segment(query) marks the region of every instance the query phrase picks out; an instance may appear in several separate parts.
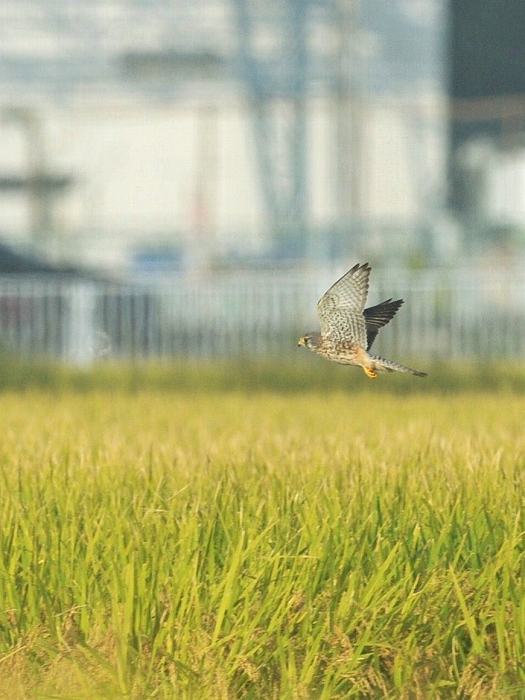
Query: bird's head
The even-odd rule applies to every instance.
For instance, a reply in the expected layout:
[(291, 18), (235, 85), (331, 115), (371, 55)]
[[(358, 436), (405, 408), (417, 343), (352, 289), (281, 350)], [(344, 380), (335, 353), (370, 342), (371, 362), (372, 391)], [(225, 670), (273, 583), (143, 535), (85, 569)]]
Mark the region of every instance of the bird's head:
[(318, 344), (319, 334), (315, 333), (308, 333), (299, 338), (297, 345), (299, 347), (305, 347), (310, 349), (314, 349)]

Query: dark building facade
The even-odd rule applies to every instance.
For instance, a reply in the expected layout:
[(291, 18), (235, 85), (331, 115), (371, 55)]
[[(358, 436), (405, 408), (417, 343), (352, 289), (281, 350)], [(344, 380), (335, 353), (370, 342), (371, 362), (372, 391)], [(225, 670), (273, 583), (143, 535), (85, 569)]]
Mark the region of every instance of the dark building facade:
[(525, 94), (525, 2), (521, 0), (451, 0), (450, 27), (451, 56), (450, 89), (452, 97), (456, 99), (477, 98)]
[(474, 245), (484, 236), (495, 245), (507, 235), (514, 236), (505, 223), (491, 220), (486, 211), (488, 171), (492, 167), (487, 160), (491, 158), (493, 164), (501, 155), (522, 148), (525, 135), (525, 0), (450, 0), (449, 49), (449, 92), (451, 100), (449, 178), (449, 204), (464, 224), (466, 233)]

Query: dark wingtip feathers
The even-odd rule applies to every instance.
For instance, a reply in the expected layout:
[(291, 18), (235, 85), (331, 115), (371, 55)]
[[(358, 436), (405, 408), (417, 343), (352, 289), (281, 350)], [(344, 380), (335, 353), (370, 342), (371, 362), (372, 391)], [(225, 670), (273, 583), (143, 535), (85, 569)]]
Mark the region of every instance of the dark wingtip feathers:
[(371, 268), (368, 262), (364, 262), (366, 263), (356, 263), (350, 270), (351, 273), (356, 272), (360, 270), (366, 271), (367, 270), (371, 270)]

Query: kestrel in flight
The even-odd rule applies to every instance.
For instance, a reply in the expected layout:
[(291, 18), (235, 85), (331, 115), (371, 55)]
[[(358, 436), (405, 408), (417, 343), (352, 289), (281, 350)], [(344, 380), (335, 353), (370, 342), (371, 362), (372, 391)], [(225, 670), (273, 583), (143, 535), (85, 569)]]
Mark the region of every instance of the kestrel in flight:
[(390, 321), (403, 303), (403, 299), (395, 300), (389, 299), (373, 307), (365, 308), (369, 284), (370, 266), (366, 263), (354, 266), (328, 289), (318, 302), (317, 308), (320, 321), (320, 333), (315, 332), (306, 334), (299, 339), (298, 344), (330, 360), (343, 364), (361, 366), (368, 378), (376, 378), (379, 372), (396, 372), (409, 373), (423, 378), (427, 374), (375, 355), (369, 352), (380, 328)]

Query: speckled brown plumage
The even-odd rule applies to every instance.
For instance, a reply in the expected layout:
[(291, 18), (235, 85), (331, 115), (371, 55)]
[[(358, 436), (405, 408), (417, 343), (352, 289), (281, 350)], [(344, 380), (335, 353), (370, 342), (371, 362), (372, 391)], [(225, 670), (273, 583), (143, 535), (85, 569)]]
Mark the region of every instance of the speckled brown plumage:
[(375, 378), (378, 372), (400, 372), (411, 373), (417, 376), (426, 376), (424, 373), (368, 353), (380, 328), (389, 322), (403, 303), (402, 299), (394, 301), (389, 299), (373, 307), (364, 308), (367, 297), (371, 267), (366, 263), (355, 265), (329, 288), (319, 301), (317, 306), (320, 323), (321, 332), (307, 334), (299, 339), (298, 345), (306, 347), (317, 354), (337, 363), (360, 366), (370, 378)]

